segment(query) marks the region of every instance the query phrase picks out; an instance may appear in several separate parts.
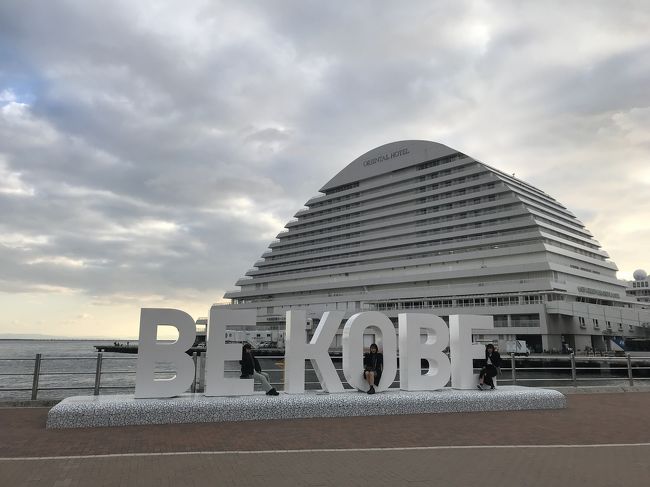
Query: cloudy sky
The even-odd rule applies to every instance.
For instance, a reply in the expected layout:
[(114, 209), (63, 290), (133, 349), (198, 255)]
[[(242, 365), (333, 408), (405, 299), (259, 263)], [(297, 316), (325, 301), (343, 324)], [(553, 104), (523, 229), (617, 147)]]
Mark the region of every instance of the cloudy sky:
[(178, 307), (200, 317), (251, 267), (286, 222), (332, 176), (357, 156), (379, 145), (400, 139), (424, 139), (442, 142), (542, 188), (579, 216), (619, 266), (621, 278), (629, 278), (634, 268), (650, 268), (650, 2), (634, 2), (380, 1), (68, 1), (3, 0), (0, 4), (0, 333), (40, 333), (54, 335), (136, 337), (140, 307)]

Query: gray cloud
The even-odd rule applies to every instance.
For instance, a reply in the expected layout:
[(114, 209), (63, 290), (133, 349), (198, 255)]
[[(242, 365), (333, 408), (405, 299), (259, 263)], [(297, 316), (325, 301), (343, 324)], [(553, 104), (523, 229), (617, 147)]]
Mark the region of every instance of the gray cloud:
[(647, 193), (650, 115), (650, 62), (647, 58), (650, 10), (644, 2), (628, 2), (624, 8), (609, 2), (544, 3), (498, 2), (410, 2), (408, 6), (385, 2), (185, 2), (183, 6), (153, 2), (52, 2), (10, 1), (0, 4), (0, 218), (0, 291), (14, 293), (70, 288), (103, 301), (156, 294), (181, 299), (188, 293), (214, 290), (215, 301), (247, 270), (282, 226), (328, 179), (361, 153), (389, 141), (414, 138), (438, 140), (524, 178), (555, 196), (581, 217), (625, 271), (644, 264), (642, 249), (626, 246), (626, 239), (649, 236), (633, 222), (648, 221), (650, 207), (637, 195)]

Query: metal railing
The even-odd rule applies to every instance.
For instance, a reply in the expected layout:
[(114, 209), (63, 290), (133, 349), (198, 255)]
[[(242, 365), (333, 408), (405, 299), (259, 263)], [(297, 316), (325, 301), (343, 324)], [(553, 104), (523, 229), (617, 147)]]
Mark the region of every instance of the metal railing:
[[(625, 383), (631, 387), (635, 385), (635, 381), (650, 381), (650, 372), (641, 372), (650, 370), (650, 357), (632, 357), (629, 353), (619, 357), (576, 356), (573, 352), (568, 355), (558, 355), (535, 357), (510, 356), (510, 366), (501, 368), (502, 375), (498, 377), (498, 381), (514, 384), (522, 383), (557, 382), (570, 382), (571, 386), (578, 387), (581, 383), (592, 382), (615, 381)], [(555, 361), (556, 363), (567, 362), (567, 366), (539, 367), (522, 367), (516, 365), (517, 360), (524, 361)], [(533, 372), (568, 372), (569, 377), (532, 377), (520, 378), (517, 374), (524, 371)], [(584, 365), (594, 362), (598, 367)], [(510, 378), (506, 378), (506, 371), (510, 371)], [(600, 372), (600, 376), (595, 376), (595, 372)], [(588, 372), (592, 375), (585, 376)]]
[[(554, 385), (566, 383), (575, 387), (588, 382), (614, 382), (634, 386), (636, 382), (650, 381), (650, 361), (650, 357), (633, 357), (629, 354), (619, 357), (590, 357), (572, 354), (528, 357), (522, 356), (504, 356), (503, 363), (497, 381), (502, 384), (536, 384), (553, 383)], [(94, 395), (100, 395), (102, 391), (135, 389), (135, 380), (127, 385), (104, 385), (101, 379), (107, 376), (135, 375), (135, 368), (106, 370), (103, 366), (106, 361), (135, 361), (137, 356), (106, 356), (99, 351), (95, 357), (46, 357), (39, 353), (33, 358), (0, 358), (0, 380), (4, 377), (31, 376), (31, 387), (0, 387), (0, 399), (4, 392), (31, 392), (31, 400), (37, 400), (40, 391), (92, 390)], [(94, 369), (81, 370), (77, 367), (73, 370), (59, 370), (45, 373), (42, 369), (43, 362), (54, 361), (84, 361), (95, 360)], [(41, 385), (41, 378), (52, 376), (94, 376), (93, 385), (82, 385), (77, 381), (58, 387)], [(190, 392), (201, 392), (205, 384), (205, 355), (194, 353), (192, 357), (195, 364), (195, 376), (190, 388)], [(7, 361), (18, 362), (33, 362), (33, 372), (3, 372), (2, 363)], [(265, 370), (272, 375), (271, 385), (282, 388), (284, 384), (284, 369), (281, 367)], [(319, 383), (314, 374), (314, 380), (305, 380), (306, 388), (317, 388)], [(283, 360), (285, 356), (260, 356), (259, 359)], [(345, 381), (342, 368), (335, 368), (345, 386), (350, 387)], [(225, 369), (233, 377), (238, 376), (239, 368)], [(156, 370), (157, 374), (174, 375), (174, 370)], [(552, 374), (552, 377), (534, 377), (540, 373)], [(529, 362), (523, 366), (516, 363), (519, 362)], [(399, 382), (399, 369), (395, 380)], [(541, 363), (537, 366), (530, 366), (532, 363)], [(307, 373), (315, 371), (306, 368)], [(598, 366), (588, 366), (591, 362)]]
[[(39, 391), (92, 390), (94, 395), (100, 395), (102, 390), (126, 390), (135, 388), (135, 384), (123, 385), (102, 385), (102, 377), (109, 375), (134, 375), (136, 372), (135, 368), (131, 369), (103, 370), (103, 365), (106, 360), (134, 361), (138, 356), (104, 356), (103, 352), (98, 352), (96, 356), (53, 357), (46, 357), (37, 352), (34, 359), (28, 358), (0, 358), (0, 378), (9, 377), (32, 376), (31, 387), (0, 387), (0, 400), (3, 392), (31, 392), (31, 400), (37, 400)], [(42, 362), (53, 361), (81, 361), (94, 360), (95, 364), (94, 370), (82, 371), (77, 367), (73, 370), (60, 370), (49, 372), (42, 372)], [(57, 387), (44, 387), (40, 385), (42, 377), (55, 377), (58, 376), (94, 376), (94, 385), (79, 385), (78, 381), (69, 385)], [(16, 362), (25, 362), (34, 361), (33, 372), (3, 372), (2, 363), (7, 361)], [(204, 380), (203, 376), (199, 375), (198, 356), (195, 351), (192, 356), (195, 366), (195, 375), (191, 390), (196, 393), (199, 379)], [(155, 374), (164, 375), (175, 375), (175, 370), (157, 370)], [(229, 372), (235, 372), (234, 368)]]

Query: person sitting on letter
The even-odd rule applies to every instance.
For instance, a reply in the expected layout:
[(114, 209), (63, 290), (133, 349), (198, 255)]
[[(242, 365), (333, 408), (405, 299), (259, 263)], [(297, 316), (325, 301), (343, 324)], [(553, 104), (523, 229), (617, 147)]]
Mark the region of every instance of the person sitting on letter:
[(245, 343), (242, 348), (242, 358), (240, 362), (241, 366), (241, 378), (253, 378), (261, 383), (263, 388), (266, 392), (266, 395), (276, 396), (280, 394), (269, 384), (269, 374), (262, 371), (258, 360), (254, 357), (251, 344)]
[(371, 344), (369, 353), (364, 354), (364, 379), (368, 382), (369, 386), (368, 394), (374, 394), (375, 392), (374, 386), (379, 385), (379, 383), (383, 369), (383, 354), (378, 353), (378, 347), (375, 343)]
[(489, 385), (491, 389), (495, 389), (493, 379), (497, 374), (501, 364), (501, 360), (499, 352), (495, 350), (494, 345), (490, 344), (486, 345), (485, 358), (485, 364), (479, 375), (479, 383), (477, 387), (482, 391), (485, 385)]

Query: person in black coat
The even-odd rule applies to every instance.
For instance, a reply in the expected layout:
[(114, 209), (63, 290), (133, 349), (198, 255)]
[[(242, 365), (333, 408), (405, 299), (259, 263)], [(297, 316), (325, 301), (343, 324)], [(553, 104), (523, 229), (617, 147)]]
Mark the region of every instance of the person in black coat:
[(374, 394), (375, 392), (374, 386), (378, 385), (380, 380), (383, 369), (383, 354), (378, 352), (378, 347), (375, 343), (371, 344), (369, 353), (364, 354), (364, 379), (368, 382), (369, 386), (368, 394)]
[(240, 378), (246, 379), (251, 378), (258, 380), (261, 384), (267, 395), (276, 396), (280, 394), (273, 388), (269, 382), (269, 377), (268, 373), (262, 371), (258, 360), (254, 357), (251, 344), (245, 343), (242, 348), (242, 359), (240, 360), (241, 370), (241, 374)]
[(485, 351), (485, 363), (479, 374), (479, 383), (477, 387), (482, 390), (484, 389), (484, 385), (490, 386), (490, 389), (495, 389), (493, 377), (497, 376), (501, 364), (501, 360), (499, 352), (495, 350), (494, 345), (488, 344)]

